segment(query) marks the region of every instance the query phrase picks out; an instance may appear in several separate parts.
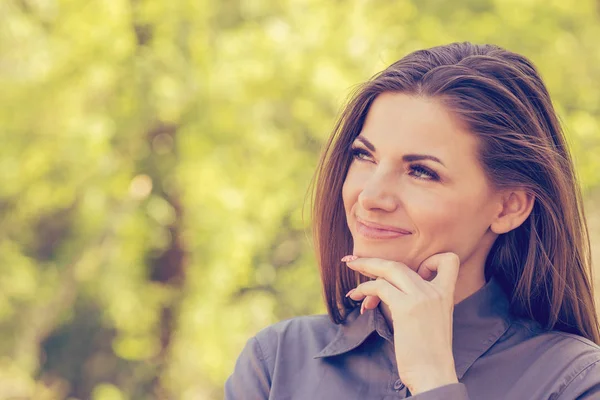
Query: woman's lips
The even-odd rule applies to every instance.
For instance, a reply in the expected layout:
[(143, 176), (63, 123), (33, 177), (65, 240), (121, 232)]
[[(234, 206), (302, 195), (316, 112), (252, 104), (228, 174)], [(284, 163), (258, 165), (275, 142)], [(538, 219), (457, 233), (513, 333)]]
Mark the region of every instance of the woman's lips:
[(385, 226), (361, 220), (357, 218), (356, 223), (356, 231), (361, 235), (367, 238), (374, 239), (389, 239), (396, 238), (410, 234), (410, 232), (403, 230), (398, 228)]

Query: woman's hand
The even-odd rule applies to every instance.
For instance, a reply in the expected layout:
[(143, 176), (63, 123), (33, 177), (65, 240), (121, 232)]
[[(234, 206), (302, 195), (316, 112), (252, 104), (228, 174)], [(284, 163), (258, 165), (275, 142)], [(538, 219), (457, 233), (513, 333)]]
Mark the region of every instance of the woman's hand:
[(360, 284), (346, 295), (356, 301), (364, 300), (360, 312), (366, 307), (375, 308), (381, 299), (390, 309), (394, 334), (394, 346), (399, 375), (412, 394), (423, 392), (445, 385), (458, 382), (452, 351), (452, 320), (454, 304), (454, 294), (460, 261), (455, 253), (440, 253), (430, 257), (421, 264), (416, 273), (403, 263), (374, 258), (358, 258), (354, 256), (346, 256), (341, 260), (347, 262), (348, 267), (366, 276), (377, 279)]

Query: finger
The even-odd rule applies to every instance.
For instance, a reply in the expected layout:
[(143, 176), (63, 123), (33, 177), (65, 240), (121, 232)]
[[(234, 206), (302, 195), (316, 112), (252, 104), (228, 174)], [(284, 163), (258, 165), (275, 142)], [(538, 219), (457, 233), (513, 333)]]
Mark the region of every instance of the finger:
[(377, 277), (381, 277), (399, 289), (406, 293), (411, 293), (416, 291), (422, 280), (417, 273), (404, 264), (399, 262), (375, 258), (357, 258), (346, 262), (348, 267), (364, 275), (369, 274)]
[[(376, 309), (379, 304), (381, 300), (378, 296), (377, 296), (370, 295), (366, 296), (361, 305), (361, 315), (365, 308), (366, 309)], [(376, 279), (385, 279), (380, 277)]]
[(370, 309), (375, 309), (379, 303), (380, 301), (379, 297), (375, 296), (367, 296), (363, 301), (361, 305), (360, 312), (361, 316), (363, 314), (365, 310)]
[(360, 274), (372, 279), (375, 279), (379, 278), (377, 276), (366, 272), (362, 272), (356, 271), (357, 272)]
[(435, 278), (437, 274), (437, 270), (432, 267), (431, 267), (429, 263), (423, 262), (419, 267), (417, 271), (417, 274), (423, 279), (427, 281), (430, 281)]
[[(340, 260), (343, 262), (348, 262), (354, 260), (358, 258), (357, 256), (349, 255), (347, 255)], [(363, 271), (364, 272), (355, 271), (363, 275), (372, 279), (377, 279), (377, 276), (374, 275)]]
[(376, 309), (379, 304), (381, 300), (378, 296), (373, 296), (369, 295), (363, 300), (362, 304), (362, 308), (367, 309)]
[(355, 289), (349, 296), (351, 298), (357, 301), (368, 296), (375, 296), (387, 304), (392, 304), (395, 302), (400, 301), (405, 294), (397, 288), (384, 279), (377, 279), (379, 280), (369, 281), (358, 285)]
[(421, 263), (418, 270), (419, 275), (424, 279), (429, 280), (446, 291), (454, 292), (459, 270), (460, 264), (459, 258), (456, 254), (448, 252), (449, 253), (439, 253), (430, 257)]

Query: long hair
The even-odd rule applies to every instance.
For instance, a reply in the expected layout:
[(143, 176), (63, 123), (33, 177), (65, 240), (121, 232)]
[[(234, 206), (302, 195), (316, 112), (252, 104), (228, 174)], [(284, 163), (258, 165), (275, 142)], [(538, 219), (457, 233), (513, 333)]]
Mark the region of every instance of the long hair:
[(329, 315), (335, 323), (342, 323), (354, 305), (343, 294), (367, 279), (342, 265), (340, 258), (352, 252), (352, 236), (347, 226), (342, 197), (342, 188), (351, 160), (347, 149), (360, 132), (371, 104), (380, 93), (389, 92), (436, 98), (477, 136), (480, 143), (479, 159), (491, 184), (498, 188), (522, 188), (535, 197), (533, 210), (521, 226), (497, 238), (486, 260), (485, 270), (486, 278), (494, 275), (510, 299), (511, 312), (514, 316), (536, 320), (542, 327), (578, 334), (600, 344), (600, 334), (593, 294), (590, 245), (580, 190), (567, 144), (547, 90), (532, 62), (524, 57), (494, 45), (477, 45), (466, 42), (440, 46), (414, 52), (406, 56), (358, 87), (344, 108), (324, 149), (313, 182), (313, 236)]

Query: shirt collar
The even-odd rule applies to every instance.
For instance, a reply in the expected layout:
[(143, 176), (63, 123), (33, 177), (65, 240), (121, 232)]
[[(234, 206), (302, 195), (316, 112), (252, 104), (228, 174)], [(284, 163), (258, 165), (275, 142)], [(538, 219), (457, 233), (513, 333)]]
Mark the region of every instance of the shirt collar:
[[(454, 306), (453, 333), (453, 351), (457, 376), (460, 379), (474, 362), (490, 348), (506, 331), (510, 325), (509, 300), (493, 276), (481, 289)], [(391, 342), (393, 337), (380, 310), (377, 308), (373, 310), (368, 310), (361, 316), (357, 308), (351, 312), (344, 323), (340, 327), (335, 337), (313, 358), (320, 358), (336, 356), (349, 352), (359, 346), (374, 332)]]

